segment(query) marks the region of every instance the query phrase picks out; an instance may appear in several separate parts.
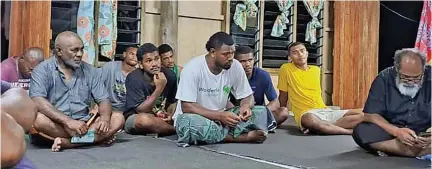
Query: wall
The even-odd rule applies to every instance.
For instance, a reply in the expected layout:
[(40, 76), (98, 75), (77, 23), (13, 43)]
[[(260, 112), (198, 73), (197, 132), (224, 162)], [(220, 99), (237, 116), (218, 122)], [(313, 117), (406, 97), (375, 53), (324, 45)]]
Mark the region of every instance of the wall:
[(369, 88), (373, 80), (377, 74), (378, 64), (378, 53), (379, 13), (380, 1), (334, 1), (334, 56), (333, 97), (333, 103), (345, 109), (350, 108), (359, 108), (363, 107), (368, 95)]
[[(179, 1), (178, 4), (179, 11), (178, 26), (178, 43), (177, 56), (178, 54), (177, 63), (180, 65), (184, 65), (191, 58), (206, 53), (205, 44), (210, 36), (216, 32), (221, 31), (224, 24), (223, 5), (223, 1)], [(156, 45), (160, 45), (160, 15), (159, 11), (160, 7), (160, 2), (156, 1), (141, 1), (144, 11), (142, 18), (143, 24), (141, 40), (141, 44), (148, 42), (154, 43)]]
[(43, 49), (46, 57), (49, 57), (49, 41), (51, 38), (50, 24), (51, 8), (51, 1), (12, 1), (11, 4), (10, 32), (9, 51), (10, 56), (18, 56), (22, 54), (27, 48), (32, 47), (39, 47)]

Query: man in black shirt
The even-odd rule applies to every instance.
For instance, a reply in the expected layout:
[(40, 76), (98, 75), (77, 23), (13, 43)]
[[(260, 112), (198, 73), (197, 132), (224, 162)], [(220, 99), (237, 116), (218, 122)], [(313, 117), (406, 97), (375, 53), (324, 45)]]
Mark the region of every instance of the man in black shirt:
[(141, 61), (142, 69), (137, 69), (131, 72), (127, 77), (125, 83), (127, 94), (126, 93), (125, 118), (125, 131), (130, 134), (147, 134), (170, 135), (175, 133), (175, 129), (172, 125), (172, 116), (175, 106), (175, 96), (177, 89), (176, 75), (171, 71), (169, 69), (161, 68), (161, 62), (157, 47), (150, 43), (146, 43), (139, 48), (137, 52), (137, 58), (140, 63)]
[(395, 65), (384, 70), (378, 75), (372, 84), (364, 109), (364, 122), (355, 127), (353, 133), (353, 137), (357, 144), (364, 149), (388, 154), (401, 156), (416, 157), (431, 153), (431, 149), (430, 145), (431, 141), (430, 132), (426, 133), (431, 126), (431, 66), (426, 64), (426, 57), (416, 49), (402, 49), (395, 52), (394, 63)]

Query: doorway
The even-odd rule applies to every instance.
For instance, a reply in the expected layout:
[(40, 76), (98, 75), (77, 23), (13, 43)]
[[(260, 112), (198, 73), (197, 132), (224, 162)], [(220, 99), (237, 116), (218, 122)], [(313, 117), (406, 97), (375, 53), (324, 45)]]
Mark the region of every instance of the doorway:
[(379, 37), (379, 47), (378, 70), (379, 72), (383, 70), (388, 67), (393, 66), (393, 58), (395, 51), (404, 48), (410, 48), (414, 47), (415, 42), (419, 23), (423, 5), (423, 1), (380, 1), (380, 14)]

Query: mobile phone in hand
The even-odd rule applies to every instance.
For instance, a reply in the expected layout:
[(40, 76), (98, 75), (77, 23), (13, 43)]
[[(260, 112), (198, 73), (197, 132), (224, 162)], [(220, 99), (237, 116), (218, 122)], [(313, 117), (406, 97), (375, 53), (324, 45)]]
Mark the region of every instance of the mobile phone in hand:
[(418, 136), (423, 137), (430, 137), (431, 136), (431, 132), (420, 132)]

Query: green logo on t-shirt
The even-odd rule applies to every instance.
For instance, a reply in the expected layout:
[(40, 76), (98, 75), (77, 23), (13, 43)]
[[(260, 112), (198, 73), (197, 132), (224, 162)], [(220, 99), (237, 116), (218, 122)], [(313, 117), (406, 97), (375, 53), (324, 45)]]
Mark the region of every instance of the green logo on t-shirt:
[(230, 95), (229, 94), (231, 90), (231, 86), (225, 86), (224, 85), (223, 90), (226, 95)]

